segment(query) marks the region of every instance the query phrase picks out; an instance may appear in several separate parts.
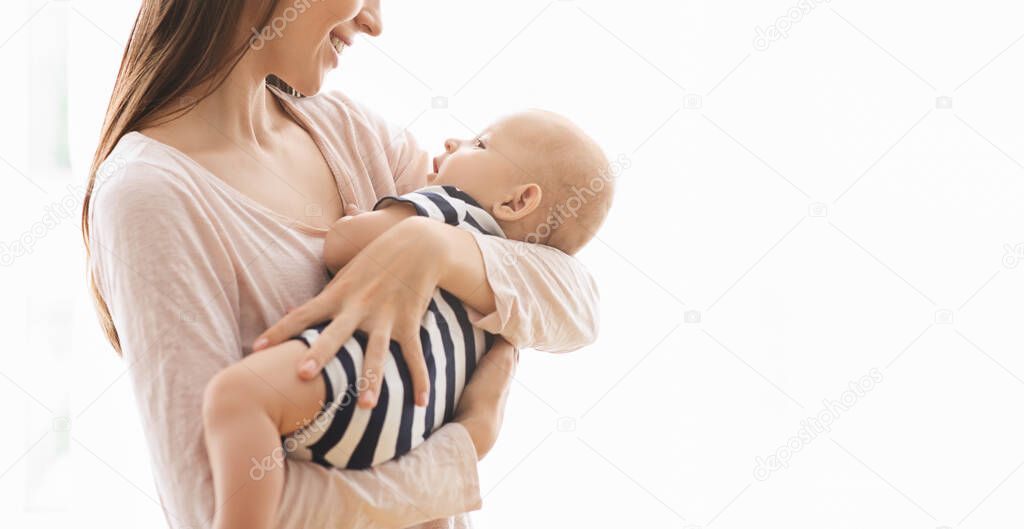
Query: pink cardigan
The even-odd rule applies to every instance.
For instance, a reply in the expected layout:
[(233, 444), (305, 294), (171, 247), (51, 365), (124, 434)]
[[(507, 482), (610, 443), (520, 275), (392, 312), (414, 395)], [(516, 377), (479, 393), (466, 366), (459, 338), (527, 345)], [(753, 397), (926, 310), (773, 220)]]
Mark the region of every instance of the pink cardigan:
[[(150, 449), (156, 484), (168, 522), (173, 527), (206, 527), (215, 509), (209, 466), (202, 437), (200, 409), (204, 385), (217, 371), (250, 353), (253, 339), (281, 317), (288, 306), (298, 306), (320, 292), (328, 278), (321, 259), (325, 231), (282, 217), (240, 193), (171, 147), (134, 132), (123, 136), (101, 172), (91, 206), (91, 268), (118, 330)], [(434, 520), (433, 525), (461, 527), (469, 524), (464, 513), (481, 507), (475, 452), (465, 428), (450, 423), (407, 456), (367, 471), (327, 470), (310, 463), (288, 462), (279, 528), (405, 527)], [(578, 261), (552, 249), (479, 235), (489, 281), (496, 295), (497, 311), (482, 318), (478, 324), (520, 346), (565, 352), (592, 343), (597, 327), (597, 291), (591, 277)], [(429, 158), (409, 133), (395, 128), (338, 92), (299, 100), (273, 90), (300, 124), (312, 135), (330, 166), (345, 204), (370, 209), (381, 195), (405, 193), (425, 184)]]

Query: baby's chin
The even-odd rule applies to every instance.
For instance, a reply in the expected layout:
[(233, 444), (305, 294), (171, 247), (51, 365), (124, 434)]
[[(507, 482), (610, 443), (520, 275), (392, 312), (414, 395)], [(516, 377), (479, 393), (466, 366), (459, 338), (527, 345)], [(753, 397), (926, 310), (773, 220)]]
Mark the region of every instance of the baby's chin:
[(495, 187), (501, 187), (502, 180), (495, 175), (485, 177), (481, 177), (477, 175), (469, 175), (459, 171), (443, 170), (439, 173), (429, 173), (426, 178), (428, 185), (441, 186), (449, 186), (457, 188), (478, 199), (477, 194), (489, 194)]
[(462, 182), (462, 179), (452, 177), (448, 174), (439, 175), (438, 173), (431, 173), (427, 175), (428, 185), (443, 186), (450, 186), (458, 188), (468, 193), (472, 194), (473, 188), (474, 186), (470, 184), (471, 181)]

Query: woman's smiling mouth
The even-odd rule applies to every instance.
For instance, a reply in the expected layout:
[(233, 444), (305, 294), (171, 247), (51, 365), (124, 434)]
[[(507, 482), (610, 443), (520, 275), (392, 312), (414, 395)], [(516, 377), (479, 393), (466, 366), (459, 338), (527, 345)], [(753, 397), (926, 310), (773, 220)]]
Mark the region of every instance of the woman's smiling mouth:
[(335, 51), (339, 54), (344, 50), (345, 44), (341, 39), (337, 37), (332, 35), (330, 38), (330, 42)]
[(336, 53), (340, 55), (346, 47), (351, 46), (351, 42), (340, 31), (336, 30), (330, 33), (329, 40), (332, 47)]

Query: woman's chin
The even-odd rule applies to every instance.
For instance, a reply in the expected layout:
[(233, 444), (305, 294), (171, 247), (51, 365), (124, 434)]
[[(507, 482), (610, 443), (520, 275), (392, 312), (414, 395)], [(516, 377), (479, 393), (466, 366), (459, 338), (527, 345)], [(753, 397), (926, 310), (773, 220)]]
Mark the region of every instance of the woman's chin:
[(293, 85), (299, 92), (306, 96), (311, 96), (320, 92), (327, 74), (338, 67), (340, 57), (335, 53), (333, 49), (330, 49), (328, 54), (321, 61), (310, 73), (306, 75), (303, 84), (306, 89), (301, 89), (297, 86)]
[[(287, 68), (288, 72), (276, 74), (280, 79), (289, 86), (304, 96), (313, 96), (320, 92), (327, 74), (338, 67), (340, 56), (331, 48), (323, 48), (313, 55), (305, 68), (298, 69), (294, 68)], [(280, 68), (280, 70), (286, 70), (286, 68)]]
[(291, 77), (278, 76), (282, 81), (294, 90), (304, 96), (312, 96), (318, 94), (322, 88), (324, 78), (328, 72), (324, 70), (317, 70), (302, 76), (289, 76)]
[(304, 88), (298, 90), (302, 95), (307, 96), (313, 96), (317, 94), (321, 91), (323, 84), (323, 75), (322, 73), (315, 82), (311, 82), (304, 86)]

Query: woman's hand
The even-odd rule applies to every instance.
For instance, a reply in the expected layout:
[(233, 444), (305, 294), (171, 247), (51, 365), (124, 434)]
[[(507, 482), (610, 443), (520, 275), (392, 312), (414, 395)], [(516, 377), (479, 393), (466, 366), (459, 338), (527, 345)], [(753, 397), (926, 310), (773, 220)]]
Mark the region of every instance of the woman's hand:
[(419, 337), (421, 321), (444, 269), (448, 266), (448, 252), (433, 225), (444, 227), (435, 221), (420, 217), (412, 217), (404, 220), (378, 237), (341, 269), (319, 295), (289, 313), (254, 342), (254, 350), (260, 350), (291, 338), (310, 326), (328, 319), (332, 320), (299, 363), (299, 376), (307, 380), (316, 377), (323, 366), (358, 329), (366, 332), (369, 338), (364, 360), (362, 378), (368, 382), (361, 384), (358, 406), (371, 409), (377, 403), (391, 340), (395, 340), (401, 346), (402, 354), (411, 374), (416, 405), (425, 406), (428, 400), (429, 380)]
[(494, 445), (501, 427), (507, 395), (518, 363), (518, 350), (502, 338), (497, 337), (491, 349), (482, 357), (463, 392), (455, 416), (455, 421), (466, 428), (476, 448), (478, 460), (483, 458)]

